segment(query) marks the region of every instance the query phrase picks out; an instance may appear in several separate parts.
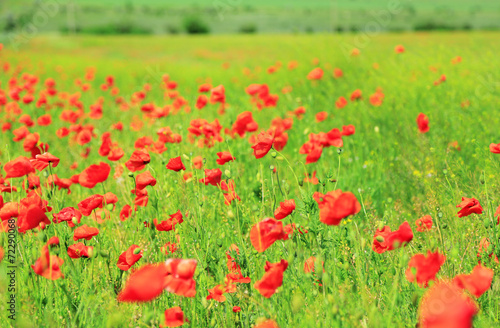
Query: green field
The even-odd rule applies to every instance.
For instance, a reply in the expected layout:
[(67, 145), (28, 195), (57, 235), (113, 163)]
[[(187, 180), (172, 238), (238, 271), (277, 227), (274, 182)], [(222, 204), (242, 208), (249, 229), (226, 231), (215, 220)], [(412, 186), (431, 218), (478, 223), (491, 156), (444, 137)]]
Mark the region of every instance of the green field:
[[(48, 217), (95, 194), (114, 193), (118, 199), (116, 207), (105, 205), (109, 217), (99, 224), (90, 216), (83, 216), (80, 223), (99, 228), (100, 234), (83, 243), (95, 248), (89, 258), (71, 259), (66, 248), (74, 243), (72, 229), (65, 222), (16, 234), (16, 278), (17, 318), (14, 324), (7, 316), (8, 285), (7, 234), (0, 234), (0, 243), (6, 254), (0, 265), (0, 327), (157, 327), (164, 322), (164, 310), (180, 305), (188, 322), (185, 327), (251, 327), (265, 319), (273, 319), (279, 327), (416, 327), (421, 299), (428, 289), (408, 281), (405, 276), (411, 256), (438, 250), (447, 257), (436, 277), (441, 280), (470, 273), (478, 263), (479, 243), (484, 236), (493, 244), (488, 250), (500, 256), (500, 232), (494, 212), (500, 204), (500, 155), (491, 153), (488, 145), (500, 142), (498, 106), (500, 102), (499, 32), (374, 34), (366, 38), (356, 34), (171, 36), (65, 36), (44, 33), (20, 43), (7, 43), (0, 53), (0, 88), (6, 91), (13, 76), (20, 85), (25, 72), (40, 78), (33, 91), (37, 101), (46, 78), (54, 78), (58, 94), (41, 107), (19, 101), (19, 108), (36, 122), (43, 113), (52, 115), (52, 125), (28, 127), (31, 133), (39, 132), (40, 142), (50, 144), (49, 152), (60, 159), (60, 164), (35, 173), (40, 178), (42, 197), (53, 208)], [(196, 297), (188, 298), (164, 291), (157, 299), (135, 305), (116, 301), (132, 271), (148, 263), (163, 263), (167, 258), (196, 259)], [(302, 119), (295, 117), (283, 151), (257, 159), (252, 155), (250, 132), (242, 138), (230, 136), (223, 131), (232, 127), (240, 113), (250, 110), (261, 131), (270, 129), (272, 119), (290, 117), (290, 112), (301, 106), (307, 110)], [(288, 240), (279, 240), (261, 254), (250, 244), (250, 228), (272, 214), (284, 199), (294, 199), (297, 206), (293, 214), (282, 220), (285, 225), (292, 223), (309, 233), (294, 232)], [(363, 208), (334, 227), (321, 223), (313, 192), (325, 193), (338, 189), (352, 192)], [(495, 272), (491, 287), (475, 301), (480, 310), (474, 320), (474, 327), (494, 328), (500, 324), (500, 266), (483, 251), (481, 263)], [(157, 140), (157, 130), (165, 126), (182, 136), (182, 143), (166, 143), (168, 150), (160, 154), (150, 152), (151, 161), (143, 171), (131, 173), (124, 165), (134, 150), (134, 142), (143, 136)], [(298, 152), (310, 135), (353, 124), (357, 132), (345, 138), (341, 153), (336, 147), (326, 147), (317, 163), (305, 164), (306, 156)], [(66, 179), (101, 161), (111, 164), (110, 178), (91, 189), (72, 184), (70, 194), (45, 185), (50, 173)], [(57, 138), (55, 130), (72, 125), (59, 119), (63, 110), (74, 109), (67, 104), (68, 95), (80, 92), (84, 114), (74, 124), (94, 125), (92, 140), (83, 146), (75, 143), (73, 135)], [(5, 178), (5, 164), (19, 156), (31, 157), (21, 142), (13, 142), (13, 130), (21, 127), (20, 114), (9, 113), (6, 105), (0, 105), (0, 125), (11, 121), (12, 127), (0, 134), (0, 161)], [(224, 283), (228, 270), (226, 253), (234, 243), (239, 248), (238, 265), (251, 282), (237, 284), (236, 293), (225, 293), (226, 301), (207, 300), (208, 290)], [(385, 225), (394, 230), (408, 220), (415, 238), (405, 247), (379, 254), (372, 250), (375, 231)], [(49, 237), (58, 236), (61, 244), (50, 251), (65, 261), (61, 268), (64, 278), (50, 281), (31, 270)], [(205, 173), (191, 166), (196, 155), (205, 158), (204, 169), (221, 168), (223, 179), (232, 179), (240, 199), (226, 206), (221, 189), (197, 182)], [(140, 108), (149, 102), (161, 107), (174, 104), (160, 83), (165, 74), (178, 83), (177, 91), (190, 108), (156, 119), (147, 118)], [(223, 141), (202, 149), (189, 140), (188, 129), (193, 119), (221, 122)], [(134, 176), (147, 170), (158, 180), (155, 186), (148, 186), (149, 203), (123, 222), (119, 212), (125, 204), (133, 205)], [(253, 286), (262, 278), (266, 261), (276, 263), (283, 259), (289, 262), (281, 286), (271, 298), (264, 298)], [(225, 86), (226, 102), (225, 114), (220, 114), (220, 105), (209, 104), (199, 111), (195, 106), (201, 83)], [(276, 106), (257, 110), (244, 90), (252, 83), (267, 84), (272, 94), (280, 95)], [(108, 131), (126, 154), (114, 163), (98, 154), (102, 134)], [(118, 257), (135, 243), (144, 251), (143, 256), (127, 273), (117, 268)], [(156, 231), (152, 219), (164, 220), (177, 211), (188, 213), (174, 231)], [(4, 179), (19, 191), (1, 194), (4, 202), (20, 202), (25, 196), (26, 178)], [(461, 197), (477, 198), (485, 212), (457, 218)], [(146, 83), (151, 87), (144, 101), (123, 112), (115, 100), (119, 95), (129, 104), (134, 93), (144, 89)], [(435, 224), (429, 232), (417, 232), (415, 220), (430, 214)], [(170, 158), (181, 156), (187, 171), (173, 172), (165, 167)], [(429, 116), (430, 132), (420, 134), (415, 121), (420, 112)], [(117, 97), (99, 88), (111, 74), (119, 91)], [(237, 159), (222, 166), (216, 164), (217, 152), (228, 151)], [(102, 100), (103, 117), (98, 119), (89, 118), (90, 106)], [(317, 66), (326, 72), (320, 81), (310, 81), (305, 77)], [(373, 106), (368, 99), (380, 88), (385, 96), (381, 106)], [(304, 274), (304, 262), (315, 255), (316, 274)], [(178, 250), (169, 256), (159, 249), (168, 242), (177, 243)], [(348, 98), (355, 89), (362, 90), (362, 99), (353, 102)], [(316, 172), (319, 184), (304, 182), (304, 176)], [(339, 97), (346, 97), (348, 106), (337, 110), (335, 103)], [(95, 79), (86, 82), (85, 75), (89, 67), (95, 68)], [(85, 93), (75, 82), (76, 78), (91, 86)], [(325, 110), (328, 119), (317, 123), (315, 115)], [(122, 132), (110, 129), (117, 121), (124, 123)], [(342, 78), (333, 78), (334, 67), (343, 70)], [(401, 44), (406, 52), (396, 55), (394, 47)], [(289, 61), (298, 61), (297, 69), (288, 70)], [(112, 178), (119, 166), (125, 170), (120, 177)], [(191, 172), (194, 177), (186, 182), (182, 174)], [(354, 47), (359, 48), (360, 56), (349, 55)], [(444, 74), (447, 82), (434, 85)], [(319, 8), (329, 1), (313, 1)], [(241, 306), (241, 312), (233, 314), (233, 306)], [(272, 75), (266, 71), (272, 66), (278, 69)], [(457, 64), (451, 63), (458, 55), (463, 60)], [(303, 2), (289, 2), (299, 9)], [(81, 157), (88, 147), (88, 158)], [(142, 122), (137, 130), (130, 126)], [(322, 275), (320, 260), (325, 261)], [(9, 62), (10, 70), (1, 70)], [(423, 9), (430, 1), (420, 3)]]

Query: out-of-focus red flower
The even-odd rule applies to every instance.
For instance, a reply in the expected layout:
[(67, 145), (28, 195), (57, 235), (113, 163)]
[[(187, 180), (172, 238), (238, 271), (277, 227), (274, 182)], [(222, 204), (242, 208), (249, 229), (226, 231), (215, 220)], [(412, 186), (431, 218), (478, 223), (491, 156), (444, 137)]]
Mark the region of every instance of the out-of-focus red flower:
[(168, 292), (173, 293), (180, 296), (189, 297), (194, 297), (196, 294), (196, 283), (193, 278), (196, 268), (197, 264), (197, 260), (187, 259), (168, 259), (166, 262), (167, 276), (165, 280), (165, 288)]
[(453, 283), (460, 288), (465, 289), (473, 295), (478, 298), (488, 290), (491, 286), (494, 274), (494, 271), (479, 264), (480, 265), (475, 266), (473, 270), (470, 275), (464, 274), (458, 275), (453, 279)]
[(219, 302), (223, 302), (227, 299), (226, 298), (224, 294), (225, 293), (225, 289), (224, 285), (218, 285), (213, 288), (208, 290), (209, 294), (206, 298), (208, 300), (213, 299)]
[(168, 275), (166, 264), (160, 263), (162, 264), (149, 264), (142, 267), (132, 273), (128, 279), (124, 287), (118, 296), (118, 301), (123, 302), (145, 302), (153, 300), (161, 295), (165, 288), (167, 275)]
[(320, 80), (323, 76), (324, 72), (321, 68), (317, 67), (318, 68), (314, 68), (307, 76), (307, 79), (312, 80)]
[(312, 196), (319, 205), (320, 215), (320, 221), (328, 225), (336, 225), (340, 224), (341, 220), (351, 215), (355, 215), (361, 210), (361, 206), (353, 193), (349, 192), (343, 192), (339, 189), (337, 190), (328, 192), (327, 194), (316, 192)]
[[(429, 281), (435, 280), (436, 275), (439, 270), (444, 263), (446, 259), (446, 255), (440, 254), (437, 250), (434, 254), (429, 250), (426, 257), (424, 254), (417, 254), (412, 257), (409, 262), (408, 267), (406, 271), (406, 277), (409, 282), (416, 282), (422, 287), (427, 287)], [(415, 273), (413, 272), (415, 269)]]
[(266, 262), (265, 268), (265, 273), (261, 280), (257, 281), (254, 286), (259, 292), (263, 297), (270, 298), (283, 283), (283, 272), (288, 268), (288, 263), (286, 260), (282, 260), (278, 263), (274, 263)]
[(473, 318), (478, 312), (478, 307), (472, 299), (463, 292), (460, 288), (448, 281), (439, 281), (426, 291), (422, 299), (419, 309), (419, 328), (472, 328)]
[(425, 114), (421, 113), (417, 116), (417, 124), (418, 128), (421, 133), (427, 133), (429, 130), (429, 120), (427, 116)]
[(183, 324), (188, 321), (184, 318), (184, 314), (183, 312), (179, 306), (175, 306), (177, 307), (170, 308), (166, 310), (164, 314), (165, 316), (165, 323), (164, 325), (160, 325), (160, 327), (178, 327), (183, 325)]
[(417, 227), (417, 231), (419, 232), (423, 232), (428, 231), (432, 228), (433, 222), (433, 220), (431, 216), (430, 215), (426, 215), (421, 218), (416, 220), (415, 223)]
[(31, 266), (33, 270), (36, 274), (44, 277), (51, 280), (56, 280), (60, 278), (65, 278), (61, 271), (61, 267), (64, 262), (63, 260), (55, 255), (50, 255), (49, 251), (48, 246), (44, 245), (42, 249), (40, 258), (36, 260), (35, 264)]

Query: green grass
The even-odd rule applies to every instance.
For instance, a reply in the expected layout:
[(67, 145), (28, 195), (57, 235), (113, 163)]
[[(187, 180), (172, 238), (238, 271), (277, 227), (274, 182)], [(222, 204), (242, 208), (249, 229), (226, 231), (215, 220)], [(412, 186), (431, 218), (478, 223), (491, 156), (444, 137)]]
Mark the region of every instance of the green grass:
[[(53, 76), (59, 91), (74, 93), (79, 90), (73, 80), (84, 77), (87, 67), (97, 68), (91, 90), (81, 95), (85, 111), (102, 96), (104, 113), (102, 120), (85, 119), (81, 122), (94, 124), (97, 137), (91, 141), (89, 158), (80, 157), (85, 148), (56, 137), (56, 128), (69, 125), (59, 120), (60, 107), (49, 110), (54, 122), (50, 127), (34, 127), (29, 130), (40, 134), (40, 141), (50, 144), (50, 153), (62, 159), (54, 173), (65, 179), (89, 166), (107, 160), (97, 154), (101, 135), (119, 120), (125, 125), (123, 133), (112, 131), (112, 138), (126, 151), (120, 165), (130, 158), (136, 138), (147, 136), (154, 138), (157, 128), (168, 126), (184, 137), (181, 144), (168, 144), (166, 153), (153, 155), (147, 168), (159, 182), (148, 190), (151, 203), (125, 222), (119, 221), (119, 209), (133, 200), (133, 183), (125, 171), (120, 179), (111, 178), (91, 190), (72, 185), (70, 196), (59, 190), (49, 201), (54, 213), (93, 194), (111, 190), (120, 199), (110, 218), (100, 225), (85, 216), (81, 222), (98, 227), (101, 233), (85, 244), (96, 247), (94, 258), (71, 260), (62, 246), (60, 250), (65, 278), (53, 282), (34, 274), (32, 268), (47, 238), (56, 235), (68, 245), (73, 244), (72, 230), (64, 224), (50, 224), (43, 233), (31, 231), (17, 237), (17, 327), (156, 327), (163, 322), (163, 311), (179, 304), (193, 327), (250, 327), (261, 318), (272, 318), (282, 327), (415, 327), (419, 302), (425, 290), (407, 281), (404, 274), (410, 256), (438, 248), (447, 258), (437, 277), (444, 278), (470, 272), (477, 263), (478, 244), (482, 237), (489, 237), (499, 250), (495, 227), (489, 223), (500, 202), (499, 156), (489, 152), (488, 144), (500, 142), (498, 106), (500, 86), (498, 33), (379, 34), (366, 41), (355, 35), (273, 35), (186, 37), (106, 37), (42, 35), (18, 46), (17, 51), (6, 46), (0, 54), (0, 61), (40, 77), (40, 81)], [(166, 261), (167, 256), (159, 250), (168, 241), (175, 242), (180, 236), (179, 249), (172, 257), (197, 259), (197, 295), (192, 300), (164, 292), (157, 300), (144, 304), (118, 304), (114, 286), (119, 290), (130, 273), (121, 274), (116, 264), (119, 255), (134, 243), (144, 249), (144, 257), (133, 267)], [(287, 145), (276, 159), (269, 155), (256, 161), (247, 138), (228, 138), (211, 148), (199, 148), (187, 141), (189, 121), (196, 118), (218, 119), (223, 127), (230, 127), (240, 112), (251, 110), (261, 129), (268, 129), (272, 118), (283, 117), (300, 105), (308, 109), (302, 121), (295, 119)], [(192, 105), (191, 113), (180, 112), (147, 124), (138, 132), (130, 130), (130, 123), (143, 117), (138, 107), (122, 113), (109, 94), (99, 90), (106, 76), (113, 75), (121, 95), (128, 99), (147, 82), (153, 86), (145, 101), (161, 106), (168, 104), (158, 83), (166, 72), (179, 84), (178, 91)], [(237, 160), (220, 168), (234, 179), (241, 202), (226, 206), (218, 188), (197, 183), (203, 172), (190, 168), (190, 159), (182, 159), (188, 169), (197, 179), (185, 184), (180, 174), (165, 169), (168, 158), (204, 156), (207, 168), (217, 168), (215, 152), (230, 150)], [(262, 254), (254, 251), (249, 239), (250, 226), (273, 214), (277, 204), (287, 198), (296, 199), (297, 209), (284, 223), (295, 223), (310, 231), (304, 235), (296, 234), (289, 240), (277, 242)], [(338, 226), (327, 226), (319, 222), (317, 205), (310, 199), (314, 191), (331, 192), (335, 187), (354, 193), (364, 209)], [(325, 149), (319, 162), (305, 166), (305, 156), (297, 152), (310, 133), (324, 132), (350, 124), (356, 125), (356, 134), (346, 138), (341, 156), (334, 147)], [(242, 272), (253, 280), (251, 284), (239, 284), (237, 294), (228, 294), (225, 303), (205, 300), (209, 289), (223, 282), (227, 273), (225, 253), (233, 243), (240, 247)], [(375, 229), (383, 222), (394, 230), (407, 219), (416, 235), (407, 247), (377, 255), (371, 248)], [(484, 262), (496, 271), (491, 289), (478, 299), (481, 312), (475, 317), (475, 327), (496, 327), (500, 320), (498, 264)], [(276, 262), (282, 259), (289, 261), (282, 287), (269, 299), (264, 299), (252, 286), (263, 276), (265, 261)], [(224, 84), (229, 106), (224, 115), (217, 114), (218, 107), (211, 105), (198, 112), (194, 107), (199, 83)], [(277, 107), (256, 111), (244, 89), (252, 83), (268, 83), (271, 93), (280, 95)], [(178, 210), (191, 213), (173, 232), (159, 232), (144, 227), (143, 222), (166, 217)], [(12, 132), (0, 133), (1, 165), (24, 153), (21, 144), (12, 141)], [(326, 262), (321, 288), (303, 271), (304, 261), (314, 255)], [(464, 196), (478, 198), (485, 213), (457, 219), (457, 205)], [(0, 264), (0, 326), (9, 327), (6, 309), (6, 260)], [(429, 213), (440, 226), (427, 233), (416, 232), (415, 220)], [(336, 110), (335, 99), (348, 96), (356, 89), (362, 89), (363, 99)], [(420, 111), (430, 116), (430, 132), (419, 134), (415, 120)], [(316, 66), (326, 69), (324, 79), (315, 84), (304, 77)], [(373, 107), (367, 99), (381, 86), (385, 95), (383, 106)], [(19, 192), (3, 195), (6, 202), (24, 197), (20, 179), (12, 179)], [(316, 171), (321, 184), (296, 183), (308, 172)], [(34, 119), (46, 113), (32, 104), (20, 107)], [(315, 114), (326, 110), (330, 116), (320, 124), (315, 121)], [(338, 80), (331, 77), (334, 66), (343, 69), (344, 77)], [(280, 61), (284, 66), (271, 76), (265, 70)], [(346, 55), (355, 45), (362, 51), (358, 58)], [(394, 54), (394, 46), (402, 43), (407, 51), (401, 55)], [(298, 60), (299, 67), (291, 72), (286, 67), (290, 60)], [(432, 83), (445, 73), (448, 81), (436, 87)], [(8, 86), (9, 74), (1, 73), (1, 88)], [(456, 140), (462, 149), (456, 152), (447, 145)], [(285, 85), (294, 87), (289, 95), (280, 93)], [(449, 61), (458, 55), (464, 60), (456, 66)], [(232, 312), (234, 304), (243, 309), (237, 316)], [(1, 234), (1, 245), (6, 249), (7, 237)], [(5, 111), (0, 111), (0, 124), (6, 120)], [(78, 170), (69, 170), (74, 161), (79, 163)], [(43, 186), (47, 175), (38, 172)], [(246, 68), (252, 72), (251, 77), (242, 73)], [(271, 166), (277, 168), (279, 176), (272, 173)], [(469, 108), (460, 104), (469, 99)]]

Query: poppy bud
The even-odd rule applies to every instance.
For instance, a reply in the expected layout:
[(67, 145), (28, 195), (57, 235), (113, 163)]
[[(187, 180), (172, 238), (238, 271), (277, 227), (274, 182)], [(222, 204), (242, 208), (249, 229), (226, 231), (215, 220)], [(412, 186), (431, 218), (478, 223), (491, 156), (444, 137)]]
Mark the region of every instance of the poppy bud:
[(338, 154), (340, 155), (343, 151), (343, 149), (342, 148), (338, 148), (337, 151)]
[(105, 251), (106, 250), (101, 250), (100, 252), (100, 256), (105, 258), (109, 257), (109, 252)]
[(269, 168), (272, 172), (275, 168), (273, 165), (270, 165)]
[(437, 214), (439, 218), (442, 218), (443, 217), (443, 213), (441, 212), (440, 212)]
[(190, 159), (188, 155), (184, 154), (182, 155), (184, 159), (185, 158), (187, 160), (189, 160)]
[(72, 219), (71, 220), (74, 225), (77, 225), (78, 223), (78, 219), (76, 217), (72, 217)]
[(217, 241), (217, 245), (220, 247), (222, 247), (223, 244), (222, 239), (218, 238)]
[(443, 223), (441, 227), (441, 228), (446, 229), (447, 229), (448, 225), (445, 223)]
[(135, 248), (133, 252), (134, 254), (135, 255), (139, 254), (142, 250), (141, 248), (136, 248), (136, 250)]
[(227, 216), (230, 218), (234, 218), (234, 212), (233, 214), (232, 210), (230, 210), (227, 212)]
[(91, 258), (93, 257), (94, 253), (93, 247), (89, 247), (88, 252), (88, 257)]
[(278, 157), (277, 156), (277, 152), (276, 151), (272, 151), (274, 152), (271, 152), (271, 156), (274, 158)]
[(134, 174), (131, 172), (129, 172), (128, 175), (130, 178), (134, 178)]
[(386, 240), (381, 236), (377, 236), (375, 239), (379, 242), (382, 243)]
[(491, 222), (489, 219), (490, 218), (485, 218), (483, 222), (484, 227), (487, 228), (490, 226)]
[(112, 211), (114, 207), (114, 205), (112, 204), (107, 204), (106, 207), (109, 211)]
[(443, 172), (444, 175), (447, 175), (448, 174), (448, 170), (446, 169), (444, 169)]
[(224, 172), (227, 177), (230, 178), (231, 178), (231, 173), (227, 168)]

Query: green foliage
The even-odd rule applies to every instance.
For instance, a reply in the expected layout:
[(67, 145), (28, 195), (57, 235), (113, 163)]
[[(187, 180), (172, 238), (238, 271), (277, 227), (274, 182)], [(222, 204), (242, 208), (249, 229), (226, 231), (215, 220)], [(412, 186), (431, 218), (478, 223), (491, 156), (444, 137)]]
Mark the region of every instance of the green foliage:
[(208, 34), (210, 31), (209, 27), (206, 23), (201, 17), (197, 16), (189, 16), (184, 19), (183, 24), (184, 29), (186, 33), (191, 34)]

